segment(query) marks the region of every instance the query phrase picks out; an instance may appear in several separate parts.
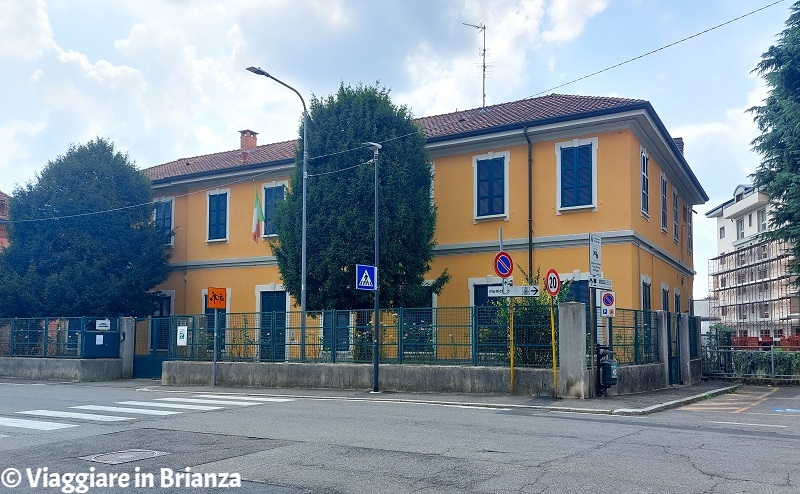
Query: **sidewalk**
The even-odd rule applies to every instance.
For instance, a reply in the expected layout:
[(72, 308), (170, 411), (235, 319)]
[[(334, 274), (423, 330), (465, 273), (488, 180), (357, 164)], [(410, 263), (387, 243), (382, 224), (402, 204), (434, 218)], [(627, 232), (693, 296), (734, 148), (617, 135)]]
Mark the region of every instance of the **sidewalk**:
[(707, 381), (694, 385), (676, 385), (668, 388), (640, 394), (592, 398), (584, 400), (508, 395), (458, 394), (437, 394), (396, 392), (390, 391), (375, 393), (365, 390), (315, 389), (297, 389), (194, 386), (162, 386), (159, 381), (137, 380), (85, 383), (90, 386), (133, 387), (143, 392), (153, 391), (183, 393), (210, 393), (301, 398), (323, 400), (377, 401), (389, 401), (498, 408), (520, 408), (570, 412), (619, 415), (644, 415), (658, 412), (734, 391), (741, 385), (723, 381)]

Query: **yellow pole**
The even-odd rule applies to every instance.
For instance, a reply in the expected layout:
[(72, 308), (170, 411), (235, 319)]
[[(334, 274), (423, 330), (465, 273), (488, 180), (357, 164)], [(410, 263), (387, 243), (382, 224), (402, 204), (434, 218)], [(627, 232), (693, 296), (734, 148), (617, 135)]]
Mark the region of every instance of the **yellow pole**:
[(554, 302), (552, 296), (550, 298), (550, 310), (551, 332), (552, 365), (553, 375), (553, 396), (558, 398), (558, 384), (557, 375), (556, 354), (555, 335), (554, 312)]
[(509, 298), (510, 330), (510, 386), (511, 394), (514, 395), (515, 393), (515, 382), (514, 359), (515, 350), (514, 341), (514, 303), (513, 305), (514, 297)]

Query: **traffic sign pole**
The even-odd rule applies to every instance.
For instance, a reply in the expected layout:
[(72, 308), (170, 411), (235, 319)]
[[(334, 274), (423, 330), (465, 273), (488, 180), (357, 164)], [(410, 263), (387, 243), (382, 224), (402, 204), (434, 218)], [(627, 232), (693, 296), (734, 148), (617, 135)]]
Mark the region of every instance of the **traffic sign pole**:
[(553, 384), (553, 396), (558, 399), (558, 381), (557, 377), (556, 354), (555, 329), (554, 316), (554, 300), (552, 296), (550, 298), (550, 311), (551, 333), (551, 340), (552, 362)]
[(512, 296), (509, 300), (510, 329), (509, 339), (510, 341), (510, 390), (512, 395), (516, 394), (515, 393), (515, 377), (514, 356), (515, 352), (514, 333), (514, 299)]

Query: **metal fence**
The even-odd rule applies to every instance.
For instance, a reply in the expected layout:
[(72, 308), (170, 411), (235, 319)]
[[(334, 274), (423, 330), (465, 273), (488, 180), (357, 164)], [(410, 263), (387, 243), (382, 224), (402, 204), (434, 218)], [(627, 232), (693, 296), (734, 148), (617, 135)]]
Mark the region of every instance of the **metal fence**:
[(627, 309), (616, 309), (616, 316), (612, 318), (606, 318), (607, 324), (609, 346), (614, 350), (618, 365), (634, 365), (655, 363), (659, 361), (658, 326), (656, 312)]
[(710, 377), (781, 381), (800, 381), (800, 347), (791, 344), (783, 346), (768, 345), (762, 346), (749, 346), (744, 342), (735, 340), (731, 333), (725, 332), (709, 332), (704, 335), (705, 345), (702, 350), (703, 374)]
[[(98, 358), (119, 356), (119, 336), (116, 319), (107, 319), (99, 317), (80, 317), (70, 318), (64, 317), (46, 318), (0, 318), (0, 357), (11, 357), (9, 356), (68, 358)], [(96, 330), (97, 321), (108, 322), (109, 328), (101, 331)]]
[[(304, 326), (301, 312), (242, 313), (221, 313), (214, 315), (173, 315), (168, 318), (137, 320), (137, 326), (156, 322), (156, 347), (161, 343), (172, 360), (213, 360), (215, 326), (217, 330), (217, 361), (279, 362), (340, 362), (367, 363), (373, 360), (374, 311), (368, 310), (337, 311), (339, 310), (307, 312)], [(380, 312), (380, 336), (379, 357), (383, 363), (506, 366), (510, 363), (509, 316), (507, 305), (481, 307), (385, 309)], [(551, 335), (549, 310), (531, 308), (515, 311), (515, 365), (523, 367), (548, 367), (552, 365)], [(142, 354), (150, 350), (143, 347), (136, 352)]]

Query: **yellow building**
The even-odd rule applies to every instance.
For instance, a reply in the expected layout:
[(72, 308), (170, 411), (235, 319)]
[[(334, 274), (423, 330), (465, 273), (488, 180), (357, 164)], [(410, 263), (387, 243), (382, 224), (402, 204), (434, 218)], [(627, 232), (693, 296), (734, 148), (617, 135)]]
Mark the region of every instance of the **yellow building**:
[[(438, 208), (436, 257), (430, 273), (435, 278), (446, 268), (453, 277), (432, 304), (439, 307), (460, 307), (487, 303), (487, 286), (501, 282), (492, 268), (501, 227), (504, 245), (516, 264), (511, 278), (521, 282), (521, 269), (556, 269), (563, 279), (573, 280), (575, 297), (586, 300), (589, 275), (589, 233), (602, 237), (602, 277), (612, 280), (618, 307), (689, 311), (694, 273), (692, 251), (692, 207), (709, 199), (682, 155), (682, 140), (673, 140), (649, 102), (641, 100), (552, 94), (547, 96), (418, 119), (426, 133), (434, 174), (432, 197)], [(229, 312), (241, 313), (298, 310), (284, 291), (275, 259), (264, 239), (272, 233), (270, 221), (275, 202), (281, 200), (293, 170), (296, 140), (258, 146), (255, 131), (243, 130), (240, 149), (173, 161), (145, 170), (154, 183), (157, 225), (175, 230), (172, 246), (173, 275), (160, 288), (165, 294), (160, 315), (206, 313), (206, 289), (211, 286), (226, 288)], [(256, 193), (265, 210), (266, 221), (256, 243), (251, 232)]]

